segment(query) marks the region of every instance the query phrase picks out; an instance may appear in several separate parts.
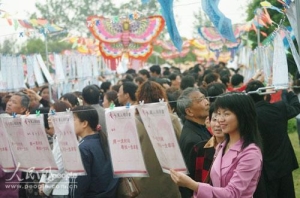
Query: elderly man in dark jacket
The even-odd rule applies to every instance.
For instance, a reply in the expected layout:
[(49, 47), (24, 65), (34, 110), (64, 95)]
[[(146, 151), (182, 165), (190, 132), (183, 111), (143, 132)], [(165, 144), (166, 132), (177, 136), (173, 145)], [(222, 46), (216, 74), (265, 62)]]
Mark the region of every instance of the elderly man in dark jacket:
[[(300, 113), (300, 105), (297, 97), (290, 89), (283, 92), (285, 100), (274, 103), (270, 103), (264, 100), (264, 95), (250, 94), (255, 103), (258, 119), (258, 125), (263, 141), (263, 168), (262, 175), (265, 180), (265, 185), (268, 197), (275, 198), (287, 197), (291, 198), (295, 197), (292, 171), (298, 168), (297, 160), (290, 140), (287, 131), (288, 120), (294, 117)], [(247, 85), (246, 92), (254, 91), (265, 86), (259, 81), (252, 81)]]
[[(193, 150), (195, 145), (200, 142), (211, 139), (211, 134), (207, 129), (205, 125), (205, 121), (209, 114), (209, 110), (210, 106), (209, 102), (203, 93), (200, 92), (198, 88), (190, 88), (185, 89), (180, 96), (177, 101), (177, 109), (179, 110), (183, 124), (182, 132), (180, 137), (179, 144), (181, 150), (186, 164), (190, 174), (188, 175), (193, 179), (195, 179), (195, 172), (196, 156), (193, 155)], [(182, 198), (189, 198), (193, 196), (193, 191), (186, 188), (180, 187), (180, 190)]]

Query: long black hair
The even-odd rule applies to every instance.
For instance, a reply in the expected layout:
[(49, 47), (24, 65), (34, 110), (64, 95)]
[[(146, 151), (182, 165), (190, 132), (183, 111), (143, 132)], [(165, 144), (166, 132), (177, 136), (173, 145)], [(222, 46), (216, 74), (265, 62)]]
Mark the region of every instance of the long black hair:
[(100, 144), (107, 160), (109, 153), (108, 142), (106, 134), (104, 133), (102, 129), (99, 129), (98, 124), (99, 126), (98, 119), (98, 114), (95, 108), (94, 108), (90, 106), (78, 106), (72, 109), (74, 115), (75, 114), (81, 122), (86, 121), (88, 122), (88, 124), (93, 130), (98, 132), (100, 137)]
[[(262, 142), (260, 134), (258, 130), (257, 117), (257, 116), (254, 103), (250, 96), (247, 95), (239, 92), (240, 93), (234, 92), (228, 92), (230, 93), (225, 93), (221, 95), (216, 99), (215, 104), (215, 109), (217, 110), (220, 108), (227, 109), (234, 113), (236, 116), (238, 120), (238, 126), (240, 134), (241, 140), (242, 138), (244, 142), (242, 146), (242, 149), (246, 148), (249, 144), (254, 143), (262, 150)], [(227, 139), (230, 137), (226, 134), (225, 133)]]

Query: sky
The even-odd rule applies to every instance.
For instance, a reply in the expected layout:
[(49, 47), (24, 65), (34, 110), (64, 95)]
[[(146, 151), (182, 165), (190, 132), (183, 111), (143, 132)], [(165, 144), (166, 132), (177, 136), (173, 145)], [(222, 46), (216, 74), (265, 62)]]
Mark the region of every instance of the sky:
[[(174, 0), (174, 11), (176, 23), (179, 31), (180, 35), (184, 37), (191, 38), (194, 36), (196, 36), (192, 33), (196, 31), (193, 30), (194, 17), (193, 13), (197, 12), (201, 7), (201, 0), (180, 0), (176, 1)], [(45, 0), (0, 0), (1, 3), (0, 8), (8, 12), (13, 15), (17, 18), (22, 19), (28, 19), (28, 12), (33, 12), (35, 9), (35, 2), (45, 2)], [(219, 8), (224, 14), (226, 16), (231, 19), (233, 24), (245, 22), (246, 16), (246, 5), (248, 0), (220, 0)], [(12, 27), (8, 27), (8, 24), (2, 20), (0, 20), (0, 39), (2, 40), (5, 35), (13, 33), (18, 37), (18, 31), (16, 32)], [(118, 5), (122, 0), (113, 0)], [(99, 0), (100, 2), (105, 0)]]

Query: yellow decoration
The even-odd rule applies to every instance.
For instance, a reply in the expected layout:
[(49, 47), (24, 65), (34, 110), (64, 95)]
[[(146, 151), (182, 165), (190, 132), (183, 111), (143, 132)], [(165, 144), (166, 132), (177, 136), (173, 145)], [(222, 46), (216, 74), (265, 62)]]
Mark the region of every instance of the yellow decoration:
[(191, 41), (190, 39), (190, 44), (194, 46), (199, 49), (206, 49), (206, 46), (207, 45), (203, 44), (197, 40), (196, 39), (192, 39)]
[(78, 41), (78, 37), (73, 37), (69, 38), (70, 42), (73, 43)]
[(37, 19), (30, 19), (31, 24), (34, 26), (38, 26), (39, 25), (37, 21)]
[(77, 48), (78, 52), (85, 54), (87, 54), (89, 52), (87, 48), (84, 46), (80, 46)]
[(271, 3), (268, 2), (268, 1), (264, 1), (259, 4), (263, 7), (271, 7), (272, 6)]

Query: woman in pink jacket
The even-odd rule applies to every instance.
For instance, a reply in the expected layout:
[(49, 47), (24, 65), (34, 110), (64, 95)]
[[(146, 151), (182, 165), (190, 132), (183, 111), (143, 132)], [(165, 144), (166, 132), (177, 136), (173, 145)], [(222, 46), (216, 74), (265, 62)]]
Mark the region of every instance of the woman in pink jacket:
[(173, 180), (177, 185), (186, 187), (192, 189), (195, 197), (208, 198), (251, 198), (253, 195), (257, 186), (262, 167), (261, 140), (257, 127), (255, 107), (250, 97), (241, 93), (225, 93), (216, 99), (215, 106), (218, 118), (217, 118), (222, 130), (226, 137), (226, 140), (218, 146), (210, 174), (211, 180), (211, 184), (196, 182), (184, 174), (171, 170), (171, 176)]

